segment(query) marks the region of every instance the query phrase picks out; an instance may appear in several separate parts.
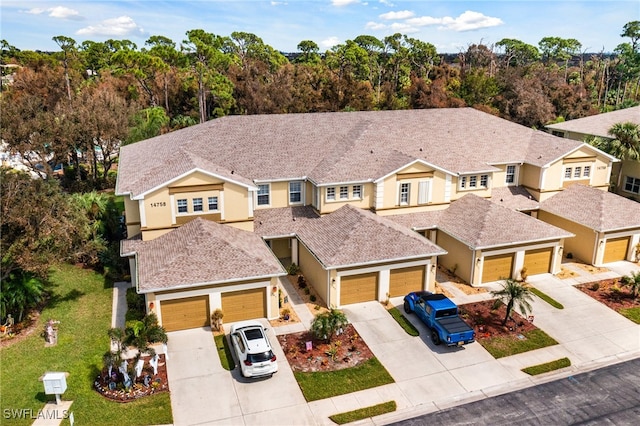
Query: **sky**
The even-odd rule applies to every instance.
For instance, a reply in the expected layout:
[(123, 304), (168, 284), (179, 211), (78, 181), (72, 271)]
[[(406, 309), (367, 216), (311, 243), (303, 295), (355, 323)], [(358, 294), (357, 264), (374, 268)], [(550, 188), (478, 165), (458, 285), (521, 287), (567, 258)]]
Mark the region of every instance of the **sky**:
[(371, 35), (380, 39), (398, 33), (433, 44), (439, 53), (458, 53), (475, 44), (491, 45), (505, 38), (516, 39), (536, 46), (543, 37), (575, 38), (582, 44), (582, 52), (612, 52), (618, 44), (631, 40), (620, 36), (625, 23), (640, 19), (640, 2), (636, 0), (555, 0), (442, 1), (420, 0), (407, 1), (393, 0), (227, 0), (127, 0), (113, 1), (91, 0), (44, 0), (1, 0), (0, 5), (0, 38), (22, 50), (60, 51), (52, 38), (56, 36), (70, 37), (79, 44), (86, 40), (101, 42), (109, 39), (130, 40), (141, 49), (150, 36), (160, 35), (173, 39), (178, 48), (189, 30), (201, 29), (219, 36), (229, 36), (235, 31), (255, 34), (267, 44), (282, 52), (296, 52), (298, 44), (304, 40), (315, 41), (322, 52), (361, 35)]

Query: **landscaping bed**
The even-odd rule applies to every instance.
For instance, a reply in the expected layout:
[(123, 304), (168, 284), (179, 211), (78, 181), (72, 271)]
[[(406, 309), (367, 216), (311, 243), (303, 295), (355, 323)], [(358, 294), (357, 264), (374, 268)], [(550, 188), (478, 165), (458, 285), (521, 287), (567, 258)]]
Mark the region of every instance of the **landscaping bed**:
[[(129, 371), (129, 374), (133, 381), (133, 385), (129, 389), (125, 389), (121, 384), (123, 380), (121, 372), (112, 371), (111, 378), (106, 370), (102, 371), (98, 376), (94, 382), (94, 389), (104, 397), (111, 400), (119, 402), (130, 402), (142, 397), (162, 392), (169, 391), (165, 358), (165, 354), (160, 354), (157, 369), (157, 374), (153, 375), (153, 369), (149, 364), (150, 355), (141, 358), (145, 363), (141, 376), (136, 378), (134, 372)], [(145, 376), (149, 377), (145, 385)], [(116, 382), (121, 385), (115, 386)]]
[(634, 299), (628, 290), (620, 283), (620, 279), (616, 278), (576, 285), (575, 287), (591, 297), (635, 322), (640, 324), (640, 301), (638, 298)]
[(506, 314), (506, 306), (502, 304), (494, 310), (494, 300), (488, 300), (465, 304), (459, 306), (461, 317), (476, 333), (476, 340), (496, 358), (508, 356), (556, 344), (557, 342), (541, 330), (536, 327), (533, 322), (533, 317), (524, 318), (514, 310), (505, 326), (501, 324)]
[[(308, 331), (277, 336), (279, 342), (291, 367), (294, 372), (311, 372), (339, 370), (356, 366), (372, 358), (373, 354), (365, 342), (358, 334), (354, 326), (350, 324), (344, 328), (342, 333), (332, 338), (332, 343), (315, 338), (312, 333)], [(307, 350), (307, 342), (311, 342), (311, 349)]]

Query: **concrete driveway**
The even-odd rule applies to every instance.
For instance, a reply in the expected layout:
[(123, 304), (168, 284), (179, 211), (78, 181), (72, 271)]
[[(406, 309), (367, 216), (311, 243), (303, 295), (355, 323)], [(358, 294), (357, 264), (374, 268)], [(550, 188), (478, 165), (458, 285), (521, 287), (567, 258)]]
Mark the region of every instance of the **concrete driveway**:
[[(215, 425), (220, 424), (243, 425), (303, 425), (314, 424), (313, 416), (305, 401), (272, 328), (264, 320), (264, 324), (268, 329), (268, 335), (279, 363), (279, 371), (272, 378), (256, 379), (244, 379), (237, 367), (232, 371), (225, 370), (221, 365), (210, 328), (186, 330), (169, 333), (167, 366), (171, 395), (171, 402), (175, 425)], [(232, 324), (225, 324), (225, 328), (229, 329)]]

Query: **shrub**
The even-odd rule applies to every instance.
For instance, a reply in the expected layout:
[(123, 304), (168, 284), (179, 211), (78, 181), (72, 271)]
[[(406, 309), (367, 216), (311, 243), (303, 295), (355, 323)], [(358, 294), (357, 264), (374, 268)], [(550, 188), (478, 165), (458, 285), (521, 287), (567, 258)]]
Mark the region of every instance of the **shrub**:
[(302, 289), (306, 287), (307, 285), (306, 281), (304, 277), (305, 276), (299, 275), (298, 278), (297, 283), (300, 289)]
[(289, 266), (288, 271), (289, 275), (297, 275), (300, 271), (300, 269), (296, 263), (294, 262)]
[(308, 287), (305, 287), (304, 289), (304, 293), (307, 295), (311, 294), (310, 293), (310, 291)]
[(317, 298), (316, 297), (315, 295), (310, 295), (310, 300), (311, 302), (315, 302)]
[(595, 282), (591, 284), (589, 288), (590, 288), (591, 291), (598, 291), (600, 287), (600, 286), (599, 282)]

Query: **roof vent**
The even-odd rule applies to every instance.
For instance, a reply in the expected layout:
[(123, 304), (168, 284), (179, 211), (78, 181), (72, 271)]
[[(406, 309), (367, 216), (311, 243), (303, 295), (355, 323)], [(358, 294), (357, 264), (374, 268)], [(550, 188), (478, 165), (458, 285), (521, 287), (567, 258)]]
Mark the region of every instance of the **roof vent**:
[(372, 150), (370, 150), (370, 153), (372, 154), (375, 152)]
[(423, 148), (419, 148), (419, 151), (422, 152), (423, 150)]
[(231, 170), (231, 174), (234, 174), (234, 170)]

